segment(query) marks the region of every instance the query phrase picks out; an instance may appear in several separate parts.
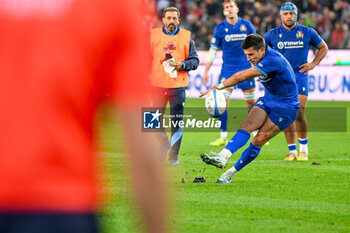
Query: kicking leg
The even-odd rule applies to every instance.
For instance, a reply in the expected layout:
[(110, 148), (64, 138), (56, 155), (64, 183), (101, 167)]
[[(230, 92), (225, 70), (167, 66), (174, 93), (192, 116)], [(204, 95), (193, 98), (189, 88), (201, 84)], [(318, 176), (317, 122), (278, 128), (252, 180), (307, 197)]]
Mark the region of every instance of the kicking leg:
[(225, 168), (228, 158), (235, 152), (239, 149), (246, 144), (250, 137), (250, 133), (254, 130), (260, 128), (265, 122), (268, 118), (267, 113), (262, 109), (258, 107), (253, 107), (250, 112), (246, 120), (241, 124), (240, 128), (230, 141), (222, 151), (218, 154), (211, 155), (204, 153), (201, 154), (201, 157), (204, 162), (208, 164), (213, 165), (219, 168)]
[(230, 183), (233, 176), (236, 173), (255, 159), (258, 155), (260, 151), (262, 146), (273, 137), (279, 133), (280, 132), (280, 128), (276, 125), (268, 118), (263, 125), (256, 136), (253, 139), (249, 146), (242, 154), (240, 158), (233, 167), (227, 170), (216, 182), (217, 183)]

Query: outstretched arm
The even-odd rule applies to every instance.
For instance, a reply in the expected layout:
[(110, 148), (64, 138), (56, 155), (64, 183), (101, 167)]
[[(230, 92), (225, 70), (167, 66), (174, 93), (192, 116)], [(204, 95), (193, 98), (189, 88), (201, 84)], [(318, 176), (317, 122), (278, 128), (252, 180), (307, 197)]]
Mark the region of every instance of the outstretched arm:
[(200, 97), (204, 96), (212, 90), (214, 89), (218, 89), (220, 90), (225, 88), (228, 87), (234, 86), (247, 80), (255, 77), (263, 75), (263, 74), (253, 67), (250, 68), (236, 73), (234, 75), (224, 81), (224, 82), (212, 87), (209, 89), (203, 92), (201, 92)]

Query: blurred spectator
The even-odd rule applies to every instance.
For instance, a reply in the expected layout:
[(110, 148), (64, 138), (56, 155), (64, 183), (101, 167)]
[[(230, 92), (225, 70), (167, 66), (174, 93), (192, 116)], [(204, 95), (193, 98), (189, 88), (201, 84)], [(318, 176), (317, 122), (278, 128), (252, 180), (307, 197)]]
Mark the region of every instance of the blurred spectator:
[(206, 50), (208, 45), (210, 44), (210, 35), (208, 34), (208, 30), (207, 26), (203, 25), (198, 33), (196, 38), (194, 38), (196, 41), (196, 48), (199, 50)]
[(330, 22), (327, 22), (325, 25), (325, 26), (321, 34), (322, 39), (323, 38), (327, 45), (330, 45), (331, 42), (332, 28), (333, 30), (332, 25)]
[(158, 12), (162, 12), (163, 10), (164, 9), (168, 7), (169, 7), (170, 3), (169, 4), (169, 0), (158, 0), (157, 7)]
[(350, 15), (350, 5), (348, 1), (343, 1), (342, 8), (341, 20), (344, 22), (345, 22), (349, 19)]
[(195, 15), (198, 16), (199, 19), (201, 17), (203, 13), (202, 11), (198, 6), (197, 2), (193, 2), (191, 6), (191, 10), (190, 13)]
[(219, 14), (220, 14), (220, 10), (221, 8), (220, 4), (216, 1), (212, 0), (206, 0), (206, 10), (209, 17), (213, 18)]
[(331, 48), (341, 48), (341, 45), (344, 44), (344, 40), (345, 30), (343, 28), (343, 24), (339, 21), (335, 23), (335, 28), (332, 33), (331, 38)]
[(176, 8), (179, 9), (181, 17), (182, 21), (188, 13), (188, 10), (187, 5), (185, 0), (176, 0), (175, 5)]
[(256, 31), (258, 32), (261, 24), (261, 20), (259, 16), (254, 16), (252, 22), (253, 25)]

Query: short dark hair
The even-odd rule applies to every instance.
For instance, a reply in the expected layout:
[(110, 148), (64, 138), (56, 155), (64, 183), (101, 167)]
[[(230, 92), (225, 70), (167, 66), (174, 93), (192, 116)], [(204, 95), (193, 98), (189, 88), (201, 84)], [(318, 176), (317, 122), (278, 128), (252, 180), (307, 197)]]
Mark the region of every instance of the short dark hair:
[(261, 48), (266, 48), (266, 45), (264, 40), (263, 37), (257, 34), (251, 34), (247, 36), (241, 45), (241, 46), (244, 50), (248, 49), (252, 47), (255, 49), (253, 50), (259, 50)]
[(162, 17), (165, 17), (166, 12), (169, 12), (167, 11), (172, 12), (177, 12), (178, 17), (180, 18), (180, 11), (175, 7), (168, 7), (163, 10), (163, 14)]
[(237, 4), (235, 0), (224, 0), (222, 3), (223, 8), (225, 3), (229, 3), (232, 2), (236, 7), (237, 5)]

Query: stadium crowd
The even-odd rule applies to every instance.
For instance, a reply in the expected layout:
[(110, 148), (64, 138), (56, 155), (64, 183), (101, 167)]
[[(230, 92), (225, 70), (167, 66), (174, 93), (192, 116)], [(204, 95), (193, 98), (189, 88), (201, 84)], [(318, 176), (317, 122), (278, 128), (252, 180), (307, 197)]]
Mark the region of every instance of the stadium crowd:
[[(292, 3), (296, 4), (299, 10), (298, 18), (298, 22), (303, 25), (314, 28), (321, 36), (327, 44), (330, 49), (350, 49), (350, 0), (296, 0)], [(176, 6), (181, 12), (182, 25), (192, 32), (192, 38), (196, 43), (197, 50), (205, 50), (209, 49), (210, 41), (215, 25), (221, 22), (224, 18), (222, 11), (221, 0), (206, 0), (202, 1), (186, 0), (157, 0), (157, 10), (161, 19), (161, 13), (163, 9), (169, 6)], [(242, 18), (250, 20), (253, 24), (257, 33), (263, 35), (269, 30), (281, 24), (281, 20), (279, 14), (279, 10), (283, 1), (273, 0), (262, 0), (258, 1), (248, 0), (236, 0), (237, 4), (240, 10), (238, 14)]]

